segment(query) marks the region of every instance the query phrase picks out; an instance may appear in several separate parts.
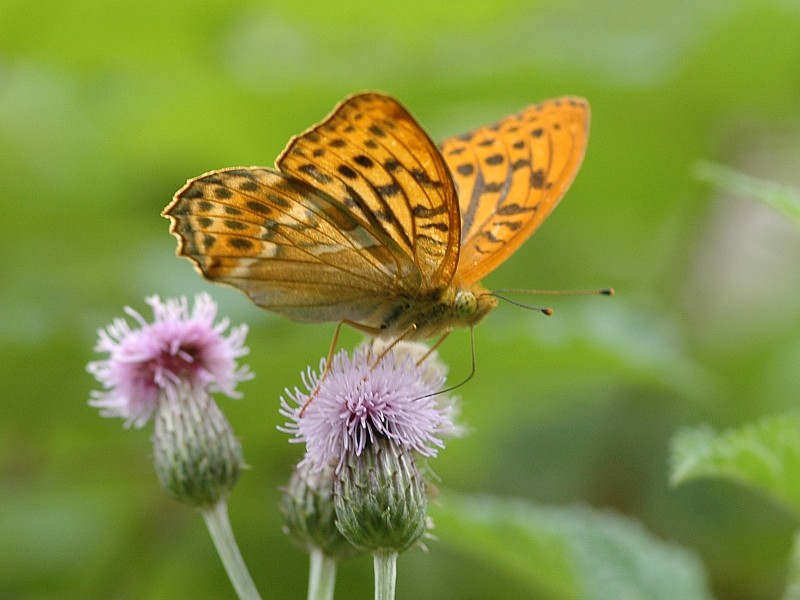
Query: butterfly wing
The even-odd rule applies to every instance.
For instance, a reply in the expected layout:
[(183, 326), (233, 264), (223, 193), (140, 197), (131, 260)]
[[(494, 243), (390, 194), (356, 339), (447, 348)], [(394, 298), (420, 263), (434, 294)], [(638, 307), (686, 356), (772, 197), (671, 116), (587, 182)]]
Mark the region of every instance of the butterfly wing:
[(361, 223), (350, 211), (303, 183), (270, 169), (253, 167), (215, 171), (191, 180), (177, 193), (173, 202), (163, 213), (172, 220), (171, 230), (180, 240), (178, 253), (191, 259), (206, 278), (235, 287), (244, 292), (258, 305), (302, 321), (354, 320), (367, 321), (386, 302), (386, 291), (399, 280), (411, 286), (421, 276), (413, 262), (389, 239)]
[(172, 221), (171, 232), (179, 238), (179, 253), (191, 259), (206, 278), (239, 288), (261, 306), (301, 321), (353, 321), (371, 327), (379, 326), (401, 295), (411, 295), (449, 283), (458, 260), (459, 211), (452, 179), (438, 150), (409, 114), (395, 100), (376, 94), (362, 94), (343, 101), (325, 121), (292, 140), (277, 162), (278, 170), (255, 167), (214, 171), (187, 182), (164, 212)]
[(555, 207), (572, 182), (582, 162), (588, 138), (589, 105), (581, 98), (566, 97), (539, 103), (489, 126), (483, 127), (463, 136), (447, 139), (441, 145), (442, 152), (456, 182), (461, 210), (462, 233), (460, 259), (455, 277), (457, 283), (469, 285), (478, 281), (502, 263), (523, 244)]
[(439, 150), (404, 107), (390, 97), (375, 93), (363, 93), (352, 96), (338, 105), (327, 119), (292, 140), (277, 161), (278, 168), (320, 190), (346, 207), (360, 220), (394, 240), (419, 268), (422, 276), (421, 293), (449, 284), (457, 267), (460, 235), (460, 214), (454, 182)]

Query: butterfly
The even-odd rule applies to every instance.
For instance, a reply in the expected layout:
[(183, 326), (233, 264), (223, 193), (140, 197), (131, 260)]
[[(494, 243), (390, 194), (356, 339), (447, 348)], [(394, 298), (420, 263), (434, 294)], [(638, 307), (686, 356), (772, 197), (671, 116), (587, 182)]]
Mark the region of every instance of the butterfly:
[(427, 339), (460, 327), (472, 328), (497, 305), (498, 300), (479, 281), (511, 256), (550, 214), (570, 186), (582, 162), (588, 138), (589, 106), (582, 98), (566, 97), (540, 102), (502, 120), (436, 145), (400, 102), (380, 93), (360, 93), (344, 99), (323, 121), (291, 139), (273, 167), (230, 168), (212, 171), (188, 181), (161, 214), (171, 219), (170, 232), (178, 238), (178, 255), (188, 257), (205, 278), (242, 290), (257, 305), (299, 321), (344, 323), (373, 336), (389, 339)]

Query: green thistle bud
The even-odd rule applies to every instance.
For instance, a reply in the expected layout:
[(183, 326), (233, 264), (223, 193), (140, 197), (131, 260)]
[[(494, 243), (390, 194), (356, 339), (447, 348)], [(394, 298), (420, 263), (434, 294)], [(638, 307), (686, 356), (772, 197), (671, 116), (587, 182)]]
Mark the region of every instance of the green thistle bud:
[(334, 473), (333, 468), (318, 469), (306, 462), (301, 462), (292, 474), (288, 487), (283, 490), (280, 507), (285, 523), (284, 532), (294, 541), (310, 553), (315, 550), (319, 550), (325, 555), (340, 561), (360, 553), (344, 538), (335, 525), (335, 511), (333, 499)]
[(410, 452), (384, 438), (379, 438), (366, 446), (361, 454), (349, 453), (343, 466), (334, 484), (334, 499), (338, 530), (357, 548), (366, 552), (401, 552), (409, 547), (421, 537), (426, 528), (427, 501), (424, 481)]
[(160, 401), (156, 414), (153, 439), (156, 470), (162, 487), (172, 496), (183, 503), (198, 507), (210, 507), (225, 499), (238, 479), (243, 465), (242, 449), (227, 420), (206, 390), (196, 387), (180, 386), (175, 396)]

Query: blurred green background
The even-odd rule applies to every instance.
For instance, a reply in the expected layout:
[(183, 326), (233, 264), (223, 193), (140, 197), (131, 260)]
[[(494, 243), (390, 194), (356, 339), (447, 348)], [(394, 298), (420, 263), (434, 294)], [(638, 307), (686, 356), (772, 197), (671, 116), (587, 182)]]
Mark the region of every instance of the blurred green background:
[[(278, 396), (327, 351), (333, 326), (295, 324), (253, 307), (245, 297), (202, 281), (176, 251), (161, 210), (187, 178), (218, 167), (271, 164), (290, 136), (323, 118), (338, 100), (357, 90), (378, 89), (399, 97), (436, 139), (456, 134), (561, 93), (586, 96), (593, 106), (592, 128), (586, 162), (565, 201), (523, 249), (484, 282), (489, 286), (558, 289), (615, 286), (616, 298), (554, 298), (551, 319), (504, 303), (476, 331), (478, 375), (459, 391), (472, 436), (452, 442), (432, 464), (444, 487), (532, 499), (538, 502), (608, 507), (641, 521), (653, 534), (699, 553), (718, 599), (779, 598), (796, 520), (755, 493), (723, 482), (697, 482), (672, 490), (667, 483), (669, 437), (681, 426), (707, 422), (722, 428), (795, 406), (800, 385), (800, 237), (785, 218), (750, 199), (728, 196), (698, 181), (694, 172), (702, 159), (791, 186), (800, 184), (800, 3), (792, 0), (549, 2), (467, 0), (459, 3), (320, 1), (282, 3), (145, 0), (136, 3), (7, 1), (0, 4), (0, 316), (0, 379), (4, 391), (0, 422), (0, 598), (234, 598), (199, 516), (163, 496), (154, 477), (148, 428), (129, 432), (85, 404), (94, 382), (86, 372), (96, 333), (128, 305), (145, 312), (145, 295), (175, 296), (209, 290), (234, 322), (248, 322), (254, 381), (244, 384), (244, 401), (219, 400), (244, 444), (249, 465), (231, 500), (231, 518), (248, 564), (265, 598), (303, 598), (307, 579), (306, 557), (282, 535), (276, 500), (301, 450), (278, 432)], [(398, 598), (525, 598), (518, 584), (432, 540), (427, 553), (412, 549), (400, 557)], [(341, 566), (336, 597), (371, 597), (371, 560), (362, 557)], [(469, 335), (457, 332), (442, 349), (455, 382), (469, 371)]]

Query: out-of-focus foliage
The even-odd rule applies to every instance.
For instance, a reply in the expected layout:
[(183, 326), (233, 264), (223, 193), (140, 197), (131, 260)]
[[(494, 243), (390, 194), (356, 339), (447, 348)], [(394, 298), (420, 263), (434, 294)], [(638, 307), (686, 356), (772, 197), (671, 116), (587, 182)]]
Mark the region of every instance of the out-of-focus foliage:
[(443, 508), (432, 508), (432, 513), (442, 540), (482, 563), (500, 569), (528, 588), (523, 597), (534, 597), (538, 594), (555, 599), (616, 600), (620, 598), (707, 600), (711, 598), (702, 566), (696, 557), (679, 548), (652, 538), (637, 524), (608, 511), (592, 510), (584, 506), (548, 507), (516, 499), (501, 499), (486, 494), (464, 499), (448, 493), (443, 499)]
[(723, 166), (710, 163), (701, 163), (696, 170), (698, 178), (715, 184), (732, 192), (747, 197), (752, 197), (757, 199), (781, 212), (794, 221), (796, 225), (800, 225), (800, 190), (790, 188), (739, 173)]
[(701, 477), (713, 477), (726, 478), (748, 485), (767, 494), (796, 515), (800, 515), (800, 419), (796, 414), (765, 418), (756, 423), (749, 423), (741, 427), (718, 434), (707, 428), (686, 429), (679, 432), (673, 440), (673, 460), (671, 480), (675, 485)]
[[(398, 97), (437, 139), (467, 131), (541, 99), (563, 94), (583, 95), (592, 103), (592, 129), (585, 164), (562, 204), (528, 243), (485, 282), (490, 288), (568, 289), (615, 286), (616, 298), (545, 298), (556, 310), (550, 319), (505, 303), (476, 328), (477, 375), (459, 390), (471, 436), (451, 442), (431, 466), (447, 488), (558, 505), (583, 504), (634, 518), (656, 537), (690, 550), (702, 560), (717, 599), (780, 598), (797, 519), (756, 492), (720, 480), (697, 480), (673, 489), (669, 484), (669, 438), (681, 428), (703, 423), (721, 431), (796, 406), (800, 379), (800, 236), (789, 220), (739, 188), (719, 188), (697, 180), (696, 165), (704, 160), (789, 190), (800, 188), (800, 5), (790, 0), (679, 1), (674, 3), (477, 1), (443, 3), (283, 2), (21, 2), (0, 2), (0, 222), (4, 253), (0, 265), (0, 377), (6, 390), (0, 411), (0, 598), (225, 598), (234, 597), (199, 517), (161, 494), (151, 465), (149, 431), (127, 431), (85, 405), (94, 383), (85, 371), (97, 329), (153, 292), (165, 297), (209, 290), (232, 320), (251, 324), (249, 361), (258, 377), (243, 386), (244, 401), (219, 401), (242, 440), (249, 465), (231, 499), (231, 519), (256, 582), (268, 597), (303, 597), (307, 559), (283, 536), (276, 502), (300, 450), (276, 431), (278, 396), (327, 351), (333, 325), (301, 325), (258, 310), (239, 294), (205, 282), (179, 258), (160, 211), (186, 179), (218, 167), (272, 163), (290, 136), (318, 121), (345, 95), (363, 89), (379, 89)], [(499, 581), (493, 565), (452, 553), (447, 544), (431, 540), (427, 554), (413, 549), (399, 558), (398, 598), (520, 598), (529, 592), (512, 573)], [(371, 562), (364, 557), (341, 565), (337, 597), (370, 597)], [(455, 384), (470, 372), (469, 335), (456, 332), (441, 349)], [(348, 332), (341, 343), (351, 346), (360, 337)]]

